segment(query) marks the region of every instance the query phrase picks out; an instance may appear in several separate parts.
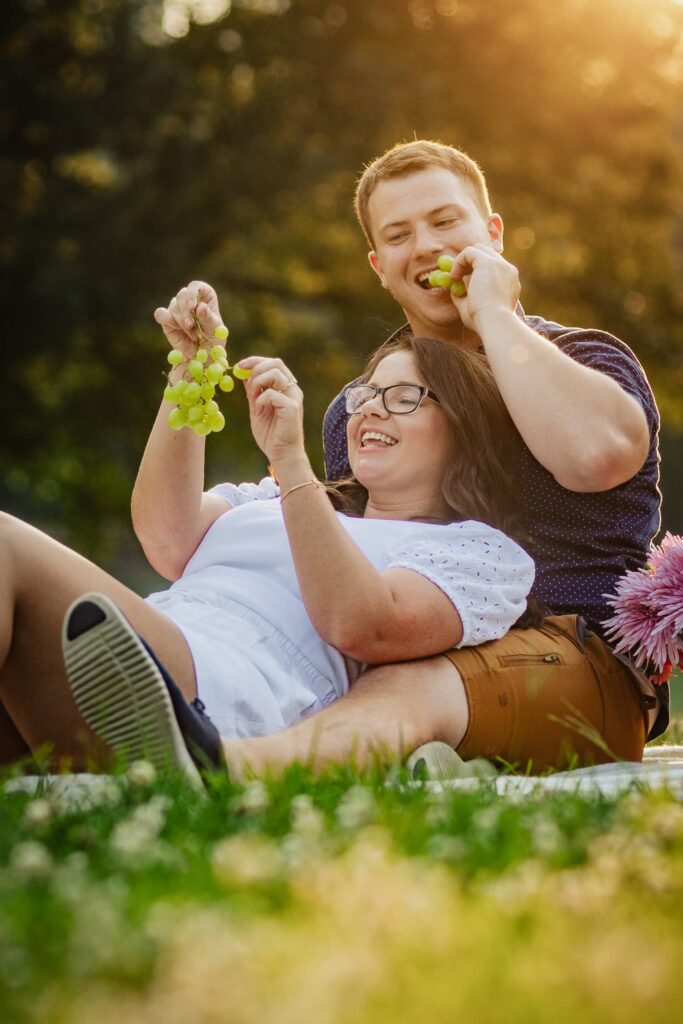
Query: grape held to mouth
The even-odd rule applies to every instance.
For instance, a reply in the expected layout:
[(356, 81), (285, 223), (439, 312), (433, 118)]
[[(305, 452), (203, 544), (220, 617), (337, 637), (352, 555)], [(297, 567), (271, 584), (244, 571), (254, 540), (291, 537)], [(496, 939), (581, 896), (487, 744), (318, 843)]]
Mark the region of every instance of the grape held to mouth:
[(437, 263), (438, 269), (429, 273), (429, 285), (433, 288), (450, 288), (451, 295), (455, 297), (461, 297), (465, 295), (467, 290), (464, 281), (460, 280), (455, 280), (450, 277), (450, 272), (455, 261), (453, 257), (444, 253), (438, 258)]

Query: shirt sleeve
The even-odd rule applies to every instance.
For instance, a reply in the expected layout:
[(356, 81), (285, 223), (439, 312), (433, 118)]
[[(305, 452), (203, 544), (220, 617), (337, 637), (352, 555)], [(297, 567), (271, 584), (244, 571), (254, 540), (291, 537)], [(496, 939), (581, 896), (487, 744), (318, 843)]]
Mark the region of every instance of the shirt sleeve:
[(344, 392), (342, 391), (336, 397), (329, 406), (325, 414), (323, 422), (323, 448), (326, 476), (328, 480), (333, 481), (339, 480), (349, 476), (351, 472), (348, 460), (347, 435), (347, 425), (348, 417), (345, 411)]
[(267, 500), (280, 496), (280, 489), (271, 476), (262, 479), (259, 483), (245, 482), (236, 485), (232, 483), (223, 483), (210, 488), (209, 493), (214, 493), (220, 495), (234, 508), (252, 501)]
[(530, 556), (515, 542), (498, 530), (478, 522), (467, 521), (443, 526), (425, 525), (391, 548), (387, 568), (406, 568), (422, 574), (440, 588), (453, 603), (462, 621), (463, 635), (458, 647), (471, 646), (502, 637), (525, 611), (527, 597), (534, 579), (534, 563)]
[(659, 428), (659, 416), (654, 396), (642, 366), (633, 351), (622, 341), (604, 332), (588, 330), (575, 330), (564, 334), (557, 342), (562, 351), (571, 358), (583, 365), (609, 376), (637, 401), (643, 410), (647, 420), (651, 438), (655, 437)]

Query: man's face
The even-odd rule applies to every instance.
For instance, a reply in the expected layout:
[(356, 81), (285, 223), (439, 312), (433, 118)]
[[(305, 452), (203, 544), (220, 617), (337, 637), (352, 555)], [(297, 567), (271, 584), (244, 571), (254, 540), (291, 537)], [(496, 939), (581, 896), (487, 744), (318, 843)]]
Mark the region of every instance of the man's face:
[(371, 229), (376, 248), (369, 255), (370, 262), (385, 287), (402, 307), (414, 333), (443, 340), (459, 340), (461, 335), (460, 317), (447, 289), (431, 289), (425, 277), (426, 273), (436, 268), (438, 257), (443, 254), (457, 255), (464, 247), (478, 243), (485, 243), (502, 252), (503, 223), (497, 214), (487, 217), (479, 210), (470, 184), (445, 168), (432, 167), (398, 178), (381, 181), (370, 196), (368, 207)]

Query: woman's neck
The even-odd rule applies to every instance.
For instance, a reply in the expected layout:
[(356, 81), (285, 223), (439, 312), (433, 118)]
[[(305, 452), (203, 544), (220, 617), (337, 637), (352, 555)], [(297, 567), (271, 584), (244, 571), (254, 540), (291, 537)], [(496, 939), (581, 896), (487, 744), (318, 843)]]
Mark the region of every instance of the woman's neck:
[(392, 520), (432, 520), (443, 521), (448, 519), (448, 508), (442, 496), (405, 496), (397, 497), (369, 493), (363, 517)]

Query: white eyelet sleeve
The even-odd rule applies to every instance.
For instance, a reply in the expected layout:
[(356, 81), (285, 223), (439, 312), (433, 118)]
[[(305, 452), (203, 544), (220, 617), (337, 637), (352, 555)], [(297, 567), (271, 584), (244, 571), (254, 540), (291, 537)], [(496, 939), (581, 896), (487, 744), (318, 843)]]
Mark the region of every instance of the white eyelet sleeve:
[(273, 499), (279, 496), (280, 492), (278, 485), (271, 476), (262, 479), (258, 484), (251, 482), (245, 482), (238, 485), (230, 483), (223, 483), (210, 488), (209, 493), (214, 493), (220, 495), (234, 508), (252, 501)]
[(463, 628), (463, 637), (457, 647), (472, 646), (503, 636), (525, 611), (527, 597), (532, 585), (535, 572), (533, 560), (519, 545), (500, 531), (479, 522), (467, 521), (443, 526), (423, 525), (389, 550), (387, 568), (407, 568), (419, 573), (432, 581), (448, 596), (459, 613)]

